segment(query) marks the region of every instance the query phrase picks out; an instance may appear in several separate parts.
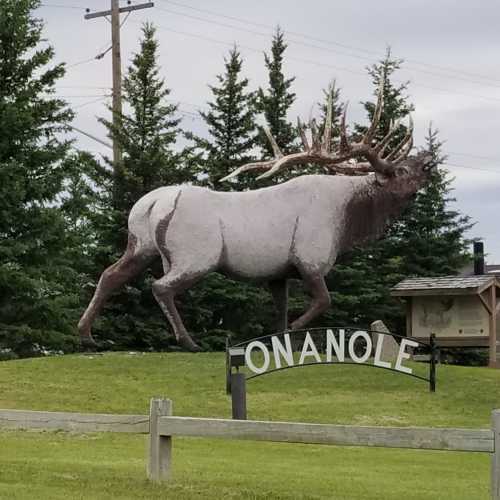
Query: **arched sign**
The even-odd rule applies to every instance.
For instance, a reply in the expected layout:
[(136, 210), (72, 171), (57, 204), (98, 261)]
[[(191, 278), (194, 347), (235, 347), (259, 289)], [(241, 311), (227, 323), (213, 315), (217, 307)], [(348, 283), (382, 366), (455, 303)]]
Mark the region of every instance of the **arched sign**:
[[(327, 327), (295, 331), (287, 331), (255, 338), (233, 345), (227, 344), (226, 356), (227, 388), (229, 394), (233, 369), (240, 373), (244, 373), (247, 380), (279, 371), (294, 368), (315, 365), (336, 364), (356, 364), (389, 370), (428, 382), (430, 390), (434, 393), (436, 382), (436, 349), (433, 335), (425, 342), (393, 334), (350, 327)], [(430, 353), (429, 372), (428, 376), (415, 373), (413, 368), (407, 364), (411, 356), (411, 351), (418, 348)]]

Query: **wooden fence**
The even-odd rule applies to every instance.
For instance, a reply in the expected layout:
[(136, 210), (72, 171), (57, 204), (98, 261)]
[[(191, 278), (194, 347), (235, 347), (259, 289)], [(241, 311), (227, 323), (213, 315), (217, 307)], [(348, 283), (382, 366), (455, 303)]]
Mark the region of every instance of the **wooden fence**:
[(492, 411), (492, 429), (408, 428), (372, 427), (301, 423), (177, 417), (172, 415), (172, 401), (164, 399), (151, 399), (150, 415), (119, 415), (0, 410), (0, 429), (30, 429), (59, 430), (79, 432), (121, 432), (149, 434), (148, 478), (155, 481), (166, 481), (171, 474), (172, 454), (172, 439), (176, 436), (185, 436), (312, 444), (401, 448), (490, 453), (491, 457), (491, 500), (500, 500), (500, 410)]

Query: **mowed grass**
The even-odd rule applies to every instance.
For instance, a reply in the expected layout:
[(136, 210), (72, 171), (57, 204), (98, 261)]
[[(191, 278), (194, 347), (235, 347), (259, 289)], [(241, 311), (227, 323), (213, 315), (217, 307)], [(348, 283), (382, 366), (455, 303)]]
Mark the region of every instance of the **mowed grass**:
[[(488, 499), (489, 477), (489, 456), (481, 454), (244, 442), (220, 440), (176, 438), (174, 442), (174, 463), (172, 480), (168, 484), (154, 485), (145, 480), (146, 437), (126, 434), (79, 434), (47, 432), (5, 432), (0, 432), (0, 498), (11, 499), (153, 499), (157, 498), (180, 499), (296, 499), (442, 499), (473, 500)], [(489, 427), (491, 410), (500, 407), (500, 371), (483, 368), (438, 366), (438, 388), (435, 394), (429, 393), (426, 383), (401, 375), (366, 367), (346, 366), (305, 367), (277, 373), (248, 382), (248, 418), (364, 425), (468, 427)], [(0, 363), (0, 408), (39, 410), (147, 414), (150, 397), (163, 396), (173, 399), (175, 415), (229, 418), (231, 406), (224, 387), (224, 354), (137, 354), (119, 353), (92, 356), (76, 355), (45, 359), (32, 359)], [(426, 370), (424, 365), (415, 366), (417, 370)]]

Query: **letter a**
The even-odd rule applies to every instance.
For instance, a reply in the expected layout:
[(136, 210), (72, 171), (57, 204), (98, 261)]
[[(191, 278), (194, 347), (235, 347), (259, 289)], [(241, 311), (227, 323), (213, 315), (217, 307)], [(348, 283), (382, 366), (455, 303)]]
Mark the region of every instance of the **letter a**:
[(317, 362), (320, 363), (321, 359), (318, 352), (316, 347), (309, 332), (307, 332), (305, 338), (304, 342), (299, 361), (299, 364), (303, 364), (306, 357), (314, 357)]

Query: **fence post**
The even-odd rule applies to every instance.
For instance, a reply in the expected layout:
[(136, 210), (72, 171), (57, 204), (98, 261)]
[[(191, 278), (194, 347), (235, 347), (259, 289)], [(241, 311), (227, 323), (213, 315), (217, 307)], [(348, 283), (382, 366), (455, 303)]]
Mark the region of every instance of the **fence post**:
[(152, 398), (150, 404), (150, 434), (149, 443), (148, 478), (154, 481), (160, 481), (168, 479), (170, 474), (171, 464), (172, 440), (171, 436), (161, 436), (159, 433), (159, 417), (168, 416), (172, 415), (172, 401), (167, 399), (160, 399)]
[(492, 428), (494, 435), (494, 451), (491, 457), (491, 496), (492, 500), (500, 500), (500, 410), (498, 409), (492, 412)]

